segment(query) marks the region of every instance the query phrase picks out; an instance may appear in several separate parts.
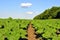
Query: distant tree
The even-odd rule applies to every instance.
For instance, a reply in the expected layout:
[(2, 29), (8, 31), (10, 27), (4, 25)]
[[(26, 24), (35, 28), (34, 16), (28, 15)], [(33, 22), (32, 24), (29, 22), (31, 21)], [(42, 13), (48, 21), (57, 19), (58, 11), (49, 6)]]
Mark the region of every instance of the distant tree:
[(7, 19), (12, 20), (12, 18), (10, 17)]
[(59, 18), (60, 20), (60, 7), (53, 7), (51, 8), (46, 10), (42, 13), (34, 17), (34, 19), (58, 19)]

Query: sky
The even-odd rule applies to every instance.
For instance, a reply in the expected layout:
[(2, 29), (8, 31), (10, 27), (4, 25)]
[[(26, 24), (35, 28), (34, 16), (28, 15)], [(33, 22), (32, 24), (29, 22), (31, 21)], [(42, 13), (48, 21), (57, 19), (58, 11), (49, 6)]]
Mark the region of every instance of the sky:
[(14, 18), (27, 19), (32, 19), (37, 15), (41, 13), (45, 10), (54, 6), (60, 6), (60, 0), (0, 0), (0, 18), (6, 18), (10, 17)]

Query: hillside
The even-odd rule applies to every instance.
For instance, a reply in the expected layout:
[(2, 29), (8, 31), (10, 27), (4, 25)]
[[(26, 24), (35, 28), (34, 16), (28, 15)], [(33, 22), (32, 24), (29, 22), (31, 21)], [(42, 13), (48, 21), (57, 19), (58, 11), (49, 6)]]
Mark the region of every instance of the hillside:
[(34, 17), (33, 19), (60, 19), (60, 7), (53, 7), (49, 9), (47, 9), (42, 13)]

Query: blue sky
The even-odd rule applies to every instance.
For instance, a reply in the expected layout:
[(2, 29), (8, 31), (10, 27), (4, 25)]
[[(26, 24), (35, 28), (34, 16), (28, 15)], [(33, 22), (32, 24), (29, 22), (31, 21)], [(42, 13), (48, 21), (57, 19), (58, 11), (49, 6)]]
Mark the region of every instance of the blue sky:
[[(8, 18), (8, 17), (12, 17), (12, 18), (31, 19), (35, 16), (41, 13), (41, 12), (43, 12), (45, 9), (51, 8), (52, 6), (60, 6), (60, 0), (0, 0), (0, 18)], [(22, 6), (21, 5), (24, 3), (25, 3), (25, 6), (24, 7)], [(27, 3), (28, 5), (26, 6)], [(28, 4), (28, 3), (30, 3)], [(30, 4), (30, 6), (29, 5)], [(29, 7), (28, 6), (29, 6)]]

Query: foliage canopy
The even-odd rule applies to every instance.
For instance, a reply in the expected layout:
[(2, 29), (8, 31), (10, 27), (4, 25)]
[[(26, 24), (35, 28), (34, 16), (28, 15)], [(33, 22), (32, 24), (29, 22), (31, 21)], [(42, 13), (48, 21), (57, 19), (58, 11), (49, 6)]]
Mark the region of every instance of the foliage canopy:
[(51, 8), (46, 10), (42, 13), (34, 17), (34, 19), (60, 19), (60, 7), (53, 7)]

